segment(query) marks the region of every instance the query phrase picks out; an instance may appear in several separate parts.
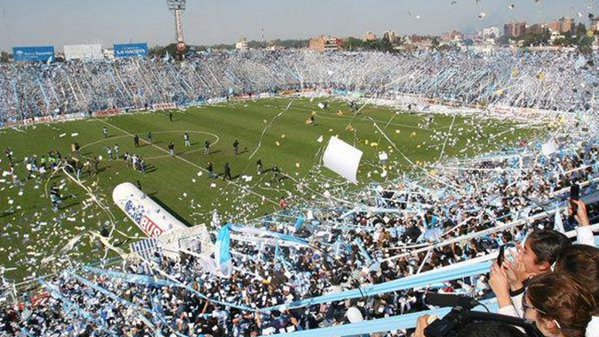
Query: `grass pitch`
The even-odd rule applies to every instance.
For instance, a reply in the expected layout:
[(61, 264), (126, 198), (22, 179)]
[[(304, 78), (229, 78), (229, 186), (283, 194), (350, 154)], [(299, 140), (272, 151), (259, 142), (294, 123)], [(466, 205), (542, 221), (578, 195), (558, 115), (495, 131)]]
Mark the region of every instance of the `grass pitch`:
[[(521, 128), (514, 123), (458, 117), (435, 115), (431, 123), (427, 115), (400, 113), (388, 108), (367, 105), (357, 114), (352, 113), (346, 102), (329, 100), (330, 108), (322, 111), (317, 105), (321, 100), (278, 98), (247, 102), (233, 102), (174, 111), (172, 123), (166, 112), (141, 113), (107, 118), (31, 126), (26, 128), (0, 130), (1, 148), (12, 147), (21, 184), (14, 184), (8, 176), (0, 179), (0, 264), (6, 268), (4, 277), (14, 280), (30, 279), (70, 265), (75, 261), (94, 261), (106, 255), (103, 245), (85, 236), (79, 241), (77, 235), (99, 230), (110, 216), (89, 198), (85, 190), (60, 173), (47, 180), (36, 178), (27, 180), (23, 159), (35, 155), (40, 157), (52, 150), (58, 150), (64, 155), (71, 155), (71, 144), (77, 142), (81, 147), (81, 157), (102, 156), (99, 175), (92, 177), (82, 175), (82, 184), (96, 193), (116, 218), (116, 230), (112, 244), (123, 245), (143, 235), (112, 202), (112, 189), (121, 182), (139, 183), (143, 191), (165, 206), (189, 225), (209, 225), (214, 209), (219, 211), (223, 220), (238, 223), (278, 210), (278, 200), (282, 197), (289, 198), (292, 207), (300, 205), (308, 199), (319, 198), (327, 187), (342, 184), (342, 179), (320, 166), (322, 155), (330, 137), (334, 135), (364, 151), (358, 176), (360, 183), (353, 188), (361, 188), (372, 182), (388, 181), (411, 171), (411, 167), (399, 152), (418, 164), (433, 163), (439, 159), (443, 148), (444, 158), (475, 155), (513, 145), (522, 140), (534, 139), (540, 131)], [(140, 155), (148, 165), (147, 174), (136, 172), (122, 160), (108, 160), (106, 148), (117, 145), (120, 157), (126, 152)], [(47, 194), (51, 182), (62, 186), (61, 193), (65, 199), (59, 212), (52, 212)], [(225, 162), (231, 163), (233, 180), (211, 179), (204, 170), (210, 160), (217, 174), (223, 174)], [(380, 150), (389, 154), (389, 162), (383, 167), (378, 158)], [(176, 158), (169, 157), (167, 148), (170, 141), (175, 144)], [(262, 160), (266, 172), (257, 175), (256, 162)], [(142, 147), (136, 148), (133, 142), (134, 133), (142, 138)], [(212, 143), (209, 155), (204, 154), (203, 146), (206, 139)], [(191, 147), (185, 147), (183, 135), (186, 131), (190, 135)], [(2, 155), (0, 168), (5, 171), (8, 165), (6, 157)], [(287, 178), (282, 179), (272, 170), (276, 165)], [(239, 140), (239, 154), (235, 155), (233, 145), (235, 138)], [(476, 124), (482, 126), (483, 137), (477, 137)], [(149, 130), (153, 136), (152, 146), (146, 141)], [(108, 127), (109, 138), (104, 138), (102, 128)], [(315, 121), (314, 125), (306, 124), (312, 114)]]

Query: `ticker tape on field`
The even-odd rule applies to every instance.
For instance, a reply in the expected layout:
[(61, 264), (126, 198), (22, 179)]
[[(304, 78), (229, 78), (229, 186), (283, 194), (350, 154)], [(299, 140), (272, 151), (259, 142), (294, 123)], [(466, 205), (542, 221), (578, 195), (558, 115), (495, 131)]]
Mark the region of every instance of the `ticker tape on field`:
[[(440, 308), (431, 310), (418, 312), (379, 319), (371, 320), (331, 327), (307, 330), (299, 331), (288, 333), (276, 334), (275, 337), (316, 337), (339, 336), (354, 336), (379, 332), (383, 332), (410, 329), (415, 328), (418, 318), (424, 315), (436, 316), (441, 318), (449, 312), (452, 308)], [(490, 312), (495, 312), (499, 309), (495, 299), (482, 301), (488, 308)], [(474, 310), (481, 310), (482, 306), (478, 306)]]

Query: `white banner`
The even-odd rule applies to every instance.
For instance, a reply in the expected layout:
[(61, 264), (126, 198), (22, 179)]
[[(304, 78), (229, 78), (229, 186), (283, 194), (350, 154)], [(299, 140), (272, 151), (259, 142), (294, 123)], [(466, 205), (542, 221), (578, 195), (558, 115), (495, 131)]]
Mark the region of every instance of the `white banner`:
[(325, 151), (323, 159), (325, 167), (340, 175), (352, 183), (357, 184), (357, 171), (363, 152), (335, 137), (331, 137), (327, 148)]

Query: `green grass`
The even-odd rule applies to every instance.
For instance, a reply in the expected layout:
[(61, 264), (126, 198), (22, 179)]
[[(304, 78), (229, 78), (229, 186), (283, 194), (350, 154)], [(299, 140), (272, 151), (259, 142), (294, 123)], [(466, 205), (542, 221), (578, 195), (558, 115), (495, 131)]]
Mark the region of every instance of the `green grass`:
[[(142, 236), (140, 232), (112, 202), (112, 190), (118, 183), (139, 181), (143, 190), (191, 225), (209, 224), (214, 208), (223, 214), (223, 219), (239, 223), (278, 210), (276, 203), (281, 196), (289, 197), (295, 206), (322, 194), (328, 184), (338, 184), (343, 181), (333, 173), (320, 167), (321, 158), (330, 136), (336, 135), (364, 152), (359, 172), (359, 189), (371, 182), (390, 180), (412, 170), (406, 161), (374, 127), (374, 120), (403, 154), (415, 162), (423, 164), (437, 161), (445, 137), (438, 132), (448, 132), (453, 116), (436, 115), (430, 128), (425, 128), (426, 116), (405, 113), (399, 114), (388, 108), (367, 106), (355, 117), (344, 102), (332, 101), (330, 110), (324, 111), (317, 107), (318, 100), (294, 99), (289, 109), (285, 110), (292, 99), (281, 98), (249, 102), (238, 102), (195, 108), (174, 112), (174, 121), (170, 123), (166, 113), (147, 113), (35, 126), (19, 130), (0, 130), (1, 149), (11, 146), (18, 164), (17, 171), (24, 186), (11, 185), (9, 177), (0, 186), (0, 264), (7, 268), (17, 268), (6, 272), (5, 277), (19, 280), (50, 272), (54, 269), (70, 265), (71, 261), (93, 261), (104, 256), (104, 247), (86, 237), (64, 254), (60, 251), (75, 235), (98, 230), (110, 217), (90, 200), (85, 191), (61, 174), (54, 176), (50, 181), (65, 185), (61, 192), (68, 197), (61, 212), (53, 213), (45, 193), (48, 182), (37, 179), (25, 181), (23, 158), (35, 154), (39, 156), (57, 148), (64, 155), (70, 155), (70, 143), (79, 142), (82, 156), (102, 155), (101, 172), (97, 177), (82, 176), (84, 183), (97, 193), (115, 216), (118, 232), (114, 237), (114, 244), (122, 244), (127, 237)], [(455, 156), (470, 156), (498, 149), (524, 139), (534, 138), (537, 131), (516, 128), (514, 123), (458, 117), (452, 130), (452, 137), (445, 150), (445, 158)], [(105, 148), (119, 144), (121, 155), (127, 152), (140, 154), (151, 167), (146, 175), (135, 172), (121, 160), (108, 161)], [(206, 167), (208, 161), (212, 161), (217, 172), (222, 173), (225, 162), (230, 162), (235, 179), (230, 183), (208, 177), (200, 168)], [(255, 163), (259, 157), (267, 170), (275, 165), (292, 178), (274, 182), (272, 172), (257, 176)], [(154, 146), (146, 144), (140, 148), (134, 148), (131, 134), (138, 134), (144, 140), (148, 131), (153, 132)], [(383, 167), (378, 162), (378, 151), (386, 151), (391, 156), (382, 178)], [(486, 137), (476, 142), (474, 123), (482, 123)], [(170, 158), (165, 151), (170, 141), (175, 142), (178, 158)], [(190, 133), (192, 149), (184, 148), (183, 134), (186, 130)], [(213, 144), (210, 155), (203, 155), (203, 144), (208, 138)], [(316, 125), (310, 126), (305, 123), (312, 111), (316, 111)], [(241, 153), (235, 157), (232, 144), (235, 139), (239, 139)], [(105, 140), (101, 132), (104, 126), (108, 126), (110, 137)], [(297, 181), (304, 182), (308, 188), (298, 190)], [(2, 155), (1, 169), (7, 169), (6, 158)], [(43, 257), (53, 255), (55, 260), (41, 262)], [(249, 183), (242, 179), (242, 175), (253, 176)], [(258, 148), (255, 157), (248, 158)]]

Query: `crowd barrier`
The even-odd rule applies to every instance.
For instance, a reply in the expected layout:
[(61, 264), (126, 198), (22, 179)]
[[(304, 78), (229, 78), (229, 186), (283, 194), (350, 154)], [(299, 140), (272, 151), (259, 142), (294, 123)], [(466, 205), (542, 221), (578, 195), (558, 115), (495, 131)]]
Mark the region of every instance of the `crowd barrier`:
[[(440, 308), (419, 312), (378, 319), (370, 320), (347, 324), (323, 328), (298, 331), (273, 335), (277, 337), (316, 337), (339, 336), (356, 336), (366, 334), (410, 329), (415, 328), (418, 318), (424, 315), (436, 316), (441, 318), (449, 312), (451, 308)], [(495, 299), (480, 302), (488, 308), (490, 312), (495, 312), (499, 309)], [(478, 311), (485, 310), (482, 306), (478, 306), (472, 309)]]

